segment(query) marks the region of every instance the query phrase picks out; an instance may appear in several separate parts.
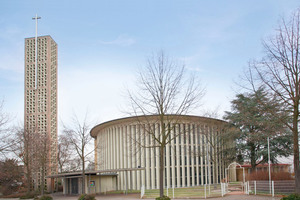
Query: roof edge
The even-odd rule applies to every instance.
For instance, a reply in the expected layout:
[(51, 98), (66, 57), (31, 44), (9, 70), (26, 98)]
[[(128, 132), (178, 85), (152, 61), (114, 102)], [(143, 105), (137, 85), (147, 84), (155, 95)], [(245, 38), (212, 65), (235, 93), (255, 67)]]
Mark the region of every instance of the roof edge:
[[(110, 124), (118, 123), (119, 122), (124, 121), (128, 121), (128, 122), (136, 120), (136, 118), (149, 117), (149, 118), (153, 117), (157, 117), (160, 115), (139, 115), (137, 116), (132, 116), (120, 118), (112, 120), (107, 121), (99, 124), (93, 127), (90, 131), (90, 135), (93, 137), (97, 136), (96, 135), (94, 132), (98, 130), (102, 127), (104, 128)], [(191, 118), (201, 118), (201, 119), (217, 121), (220, 123), (227, 123), (226, 121), (218, 119), (208, 117), (193, 115), (185, 115), (167, 114), (169, 115), (164, 115), (168, 117), (172, 116), (174, 117)]]

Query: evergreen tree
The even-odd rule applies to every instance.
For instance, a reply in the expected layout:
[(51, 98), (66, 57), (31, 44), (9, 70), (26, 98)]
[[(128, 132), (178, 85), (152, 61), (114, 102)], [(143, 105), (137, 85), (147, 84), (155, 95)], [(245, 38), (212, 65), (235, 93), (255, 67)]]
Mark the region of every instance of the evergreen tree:
[(268, 161), (268, 151), (267, 138), (270, 137), (270, 158), (271, 162), (275, 163), (277, 162), (276, 158), (279, 156), (289, 156), (292, 152), (292, 135), (288, 128), (284, 127), (282, 121), (289, 119), (287, 114), (282, 111), (284, 106), (278, 102), (276, 98), (270, 96), (262, 87), (252, 93), (238, 94), (235, 99), (231, 101), (232, 107), (232, 112), (226, 112), (224, 119), (236, 126), (239, 132), (236, 136), (236, 143), (239, 160), (250, 161), (253, 170), (257, 165)]

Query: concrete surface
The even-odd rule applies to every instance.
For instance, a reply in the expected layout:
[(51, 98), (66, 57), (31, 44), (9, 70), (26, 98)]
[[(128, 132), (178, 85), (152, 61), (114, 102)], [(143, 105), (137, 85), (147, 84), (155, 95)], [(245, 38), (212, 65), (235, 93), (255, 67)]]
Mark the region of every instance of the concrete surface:
[[(227, 194), (227, 195), (223, 197), (213, 198), (206, 198), (209, 200), (279, 200), (282, 198), (280, 197), (276, 197), (257, 195), (253, 195), (235, 194)], [(97, 195), (96, 198), (98, 200), (109, 200), (113, 199), (120, 200), (125, 199), (136, 200), (140, 199), (140, 195), (138, 194), (131, 194), (125, 195), (121, 194), (111, 194), (109, 195)], [(61, 194), (52, 194), (53, 199), (56, 200), (77, 200), (79, 196), (77, 195), (69, 195), (65, 196)], [(0, 200), (20, 200), (17, 198), (0, 198)], [(191, 199), (195, 200), (197, 199), (190, 198), (187, 198), (183, 199), (175, 199), (178, 200), (182, 200)], [(154, 200), (152, 199), (146, 199), (149, 200)], [(203, 199), (205, 198), (200, 198)]]

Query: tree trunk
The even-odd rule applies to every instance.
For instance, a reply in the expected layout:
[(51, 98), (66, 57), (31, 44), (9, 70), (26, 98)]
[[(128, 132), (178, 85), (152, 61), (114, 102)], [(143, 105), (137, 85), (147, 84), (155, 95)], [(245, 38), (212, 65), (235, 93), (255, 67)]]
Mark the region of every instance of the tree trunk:
[(164, 193), (164, 153), (165, 145), (164, 147), (163, 145), (159, 147), (159, 151), (160, 167), (160, 178), (159, 182), (160, 186), (159, 189), (160, 187), (160, 197), (163, 197)]
[(256, 167), (256, 163), (255, 152), (255, 145), (251, 142), (249, 143), (250, 149), (250, 157), (251, 167), (251, 171), (254, 172)]
[(85, 160), (83, 156), (82, 163), (82, 194), (85, 194)]
[[(45, 170), (45, 166), (42, 166), (42, 170), (41, 183), (41, 195), (43, 196), (44, 195), (45, 181), (45, 174), (44, 176)], [(43, 162), (42, 165), (45, 165)]]
[(293, 122), (293, 136), (294, 142), (293, 140), (294, 148), (293, 146), (294, 156), (294, 163), (295, 181), (295, 193), (300, 194), (300, 174), (299, 157), (299, 150), (298, 127), (298, 119), (299, 113), (298, 108), (299, 110), (299, 105), (297, 104), (296, 103), (294, 107)]
[(29, 167), (27, 164), (26, 168), (27, 166), (27, 176), (26, 177), (27, 181), (26, 179), (27, 185), (27, 192), (28, 194), (31, 190), (32, 186), (31, 183), (32, 185), (31, 171), (32, 170), (28, 169)]

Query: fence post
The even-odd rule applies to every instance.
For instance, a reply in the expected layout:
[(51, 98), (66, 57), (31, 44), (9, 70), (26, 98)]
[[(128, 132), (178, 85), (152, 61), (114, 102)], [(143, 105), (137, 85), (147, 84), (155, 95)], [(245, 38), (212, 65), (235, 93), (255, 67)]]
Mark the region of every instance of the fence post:
[(174, 192), (175, 188), (174, 184), (173, 186), (173, 200), (175, 197)]
[(224, 185), (225, 184), (221, 183), (221, 192), (222, 198), (224, 195)]
[(272, 197), (274, 197), (274, 181), (272, 181)]
[(228, 193), (229, 184), (227, 182), (226, 185), (226, 193)]
[(250, 190), (250, 184), (248, 180), (247, 183), (248, 194), (249, 196)]
[(221, 187), (221, 195), (223, 198), (223, 187), (222, 183), (220, 183)]
[(169, 196), (168, 191), (168, 185), (167, 188), (167, 196)]
[(254, 190), (256, 196), (256, 181), (254, 181)]
[(206, 200), (206, 183), (204, 186), (204, 190), (205, 198)]
[(145, 193), (145, 186), (143, 184), (141, 187), (141, 197), (142, 199)]
[(221, 195), (223, 198), (223, 183), (221, 183)]

